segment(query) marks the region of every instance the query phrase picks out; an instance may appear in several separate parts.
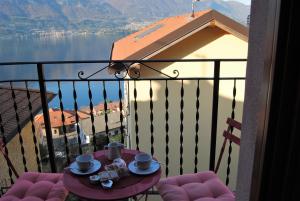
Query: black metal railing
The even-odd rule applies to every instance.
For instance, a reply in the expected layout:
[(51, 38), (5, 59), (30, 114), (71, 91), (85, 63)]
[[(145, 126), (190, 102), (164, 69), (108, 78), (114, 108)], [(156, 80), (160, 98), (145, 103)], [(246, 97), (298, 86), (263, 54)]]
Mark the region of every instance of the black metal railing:
[[(59, 107), (61, 112), (62, 128), (64, 143), (64, 149), (62, 149), (65, 154), (67, 165), (71, 162), (70, 150), (69, 139), (67, 135), (66, 122), (66, 118), (64, 112), (64, 95), (62, 89), (63, 85), (68, 83), (73, 86), (69, 89), (72, 94), (72, 99), (76, 126), (77, 141), (78, 145), (75, 149), (78, 154), (83, 154), (83, 143), (80, 131), (80, 125), (81, 121), (79, 112), (78, 97), (78, 90), (75, 86), (79, 83), (87, 83), (88, 113), (91, 129), (89, 136), (92, 142), (90, 146), (92, 151), (96, 151), (100, 148), (97, 143), (97, 129), (100, 117), (95, 113), (95, 104), (93, 100), (95, 92), (92, 88), (92, 84), (98, 83), (100, 87), (96, 94), (101, 94), (103, 102), (104, 117), (101, 123), (104, 125), (103, 136), (105, 137), (104, 142), (110, 141), (110, 116), (108, 107), (109, 103), (108, 91), (107, 86), (112, 83), (116, 83), (115, 91), (117, 95), (114, 101), (118, 102), (120, 112), (118, 118), (119, 129), (121, 134), (120, 141), (127, 144), (130, 148), (141, 149), (141, 128), (145, 127), (149, 128), (149, 145), (151, 154), (155, 156), (160, 155), (164, 155), (165, 164), (164, 171), (165, 176), (168, 176), (170, 172), (170, 160), (179, 160), (178, 170), (180, 175), (184, 173), (184, 165), (187, 161), (184, 157), (185, 129), (184, 121), (187, 115), (185, 112), (187, 106), (193, 105), (195, 113), (191, 114), (195, 119), (193, 133), (188, 133), (193, 136), (194, 142), (193, 171), (197, 173), (199, 162), (199, 140), (201, 140), (201, 103), (200, 98), (202, 93), (201, 82), (209, 81), (213, 81), (212, 91), (210, 143), (210, 150), (206, 150), (209, 160), (209, 169), (214, 171), (217, 141), (217, 131), (219, 108), (219, 93), (220, 81), (226, 80), (234, 82), (232, 88), (233, 94), (231, 100), (231, 118), (235, 118), (237, 85), (236, 82), (245, 80), (244, 76), (221, 77), (220, 72), (223, 63), (240, 63), (246, 66), (246, 59), (187, 59), (183, 60), (175, 59), (170, 59), (166, 60), (128, 60), (73, 61), (18, 62), (12, 62), (0, 63), (0, 68), (4, 66), (17, 66), (36, 65), (38, 79), (26, 79), (0, 80), (0, 87), (9, 84), (15, 112), (16, 124), (21, 149), (21, 153), (24, 167), (24, 171), (28, 171), (26, 157), (29, 157), (25, 153), (19, 114), (20, 110), (17, 103), (14, 85), (25, 85), (26, 95), (24, 98), (28, 100), (28, 109), (30, 112), (30, 120), (32, 124), (32, 131), (35, 157), (39, 171), (45, 170), (41, 166), (41, 158), (38, 147), (37, 130), (34, 125), (34, 115), (32, 112), (32, 103), (30, 100), (30, 94), (29, 83), (38, 83), (38, 90), (40, 94), (47, 148), (47, 155), (46, 159), (49, 163), (51, 172), (57, 172), (57, 155), (54, 145), (54, 140), (51, 126), (47, 93), (47, 83), (56, 83), (58, 96)], [(44, 65), (54, 65), (74, 64), (106, 64), (101, 69), (87, 76), (83, 71), (78, 72), (78, 78), (72, 79), (45, 79)], [(200, 69), (202, 63), (209, 63), (213, 64), (213, 76), (184, 77), (179, 75), (183, 68), (179, 70), (173, 69), (170, 75), (152, 66), (158, 64), (172, 64), (177, 63), (183, 66), (190, 63), (199, 64)], [(170, 118), (177, 115), (179, 122), (179, 144), (178, 159), (174, 159), (170, 158), (170, 150), (172, 134), (169, 127), (173, 126)], [(142, 93), (137, 89), (140, 82), (145, 82), (149, 84), (148, 97), (142, 97), (148, 100), (147, 107), (149, 110), (149, 122), (141, 121), (140, 106), (138, 101)], [(159, 114), (155, 114), (155, 105), (154, 96), (155, 90), (153, 87), (154, 82), (159, 83), (165, 97), (159, 97), (164, 106), (164, 110)], [(158, 153), (155, 149), (157, 143), (161, 145), (162, 141), (156, 140), (157, 134), (156, 127), (164, 127), (164, 133), (158, 133), (164, 137), (164, 147), (165, 153)], [(194, 96), (186, 98), (186, 88), (184, 81), (189, 81), (196, 84)], [(94, 78), (97, 73), (106, 71), (109, 68), (114, 69), (114, 77)], [(226, 182), (228, 185), (229, 179), (232, 147), (230, 142), (227, 164)], [(176, 81), (180, 83), (179, 93), (174, 98), (170, 88)], [(3, 114), (0, 113), (1, 135), (5, 139), (5, 124)], [(178, 111), (174, 111), (170, 100), (175, 98), (177, 98), (179, 105)], [(145, 76), (141, 73), (144, 68), (148, 71), (154, 72), (157, 76), (153, 77)], [(164, 121), (159, 125), (155, 125), (155, 121), (158, 116), (164, 116)], [(132, 71), (132, 65), (140, 64), (140, 69)], [(132, 128), (128, 128), (128, 121), (132, 121)], [(132, 101), (126, 105), (123, 101)], [(9, 174), (12, 182), (11, 170)], [(188, 66), (183, 70), (189, 70)], [(125, 88), (128, 94), (124, 94)], [(128, 110), (126, 114), (122, 111)], [(132, 142), (136, 147), (132, 147)], [(129, 106), (132, 102), (132, 108)]]

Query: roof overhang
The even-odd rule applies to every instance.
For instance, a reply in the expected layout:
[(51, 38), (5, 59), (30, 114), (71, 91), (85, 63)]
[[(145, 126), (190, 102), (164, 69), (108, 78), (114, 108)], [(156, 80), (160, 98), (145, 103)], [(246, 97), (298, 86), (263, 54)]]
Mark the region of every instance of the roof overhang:
[[(0, 112), (2, 120), (2, 124), (4, 131), (5, 140), (6, 144), (13, 139), (18, 132), (18, 127), (22, 129), (27, 123), (31, 121), (31, 115), (35, 116), (42, 108), (40, 96), (40, 91), (36, 89), (30, 89), (20, 88), (14, 87), (13, 89), (16, 97), (15, 101), (17, 108), (17, 112), (14, 108), (14, 101), (12, 97), (12, 91), (10, 87), (4, 86), (0, 86), (0, 93), (1, 97), (0, 102), (3, 107)], [(49, 102), (57, 95), (51, 92), (47, 92), (47, 102)], [(29, 111), (27, 92), (29, 92), (31, 105), (33, 107)], [(19, 117), (19, 121), (17, 123), (16, 116), (16, 111)]]
[[(117, 60), (142, 60), (149, 59), (179, 42), (183, 40), (205, 28), (211, 26), (215, 26), (239, 38), (244, 41), (248, 42), (248, 27), (245, 26), (222, 14), (214, 10), (210, 10), (198, 18), (197, 18), (189, 22), (175, 30), (145, 46), (145, 47), (138, 49), (134, 52), (126, 57), (122, 58), (117, 58)], [(114, 61), (114, 51), (120, 51), (118, 45), (118, 41), (116, 41), (111, 57)]]

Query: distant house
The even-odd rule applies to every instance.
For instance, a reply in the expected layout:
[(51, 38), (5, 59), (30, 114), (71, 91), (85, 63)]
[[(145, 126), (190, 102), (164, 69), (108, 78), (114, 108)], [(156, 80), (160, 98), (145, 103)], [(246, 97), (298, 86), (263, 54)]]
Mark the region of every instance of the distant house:
[[(53, 138), (58, 138), (64, 135), (63, 126), (66, 130), (66, 134), (72, 133), (76, 131), (76, 126), (75, 128), (76, 122), (76, 115), (75, 111), (69, 110), (64, 110), (63, 113), (65, 120), (63, 123), (62, 118), (62, 113), (60, 109), (56, 109), (50, 108), (49, 110), (50, 120), (52, 131)], [(35, 116), (35, 123), (41, 127), (41, 134), (42, 136), (46, 136), (44, 119), (43, 114), (40, 114)], [(78, 111), (78, 116), (80, 120), (82, 119), (89, 118), (89, 115), (85, 113)]]
[[(98, 149), (102, 149), (104, 145), (105, 145), (109, 142), (107, 140), (107, 136), (106, 132), (107, 132), (108, 133), (108, 137), (116, 136), (120, 136), (122, 134), (120, 129), (121, 125), (120, 118), (120, 111), (117, 111), (113, 112), (107, 113), (108, 121), (107, 123), (108, 131), (106, 129), (105, 115), (99, 115), (94, 117), (94, 126), (95, 130), (96, 144), (98, 148)], [(93, 137), (92, 125), (91, 119), (84, 119), (81, 121), (81, 125), (83, 130), (89, 137), (92, 141)], [(125, 117), (123, 121), (123, 127), (125, 124)]]
[[(165, 18), (146, 27), (115, 42), (111, 57), (114, 60), (122, 60), (175, 59), (232, 59), (237, 58), (246, 59), (248, 46), (248, 28), (214, 10), (197, 11), (193, 16), (189, 14)], [(194, 80), (170, 80), (168, 85), (169, 95), (169, 109), (170, 113), (169, 120), (169, 132), (172, 137), (170, 152), (170, 158), (176, 158), (179, 152), (180, 120), (180, 95), (181, 85), (184, 89), (184, 106), (183, 111), (184, 117), (183, 122), (184, 128), (183, 132), (184, 138), (184, 159), (188, 161), (189, 154), (194, 152), (196, 104), (196, 90), (198, 82)], [(211, 117), (213, 81), (199, 81), (201, 93), (199, 98), (200, 102), (200, 133), (201, 139), (199, 143), (200, 151), (199, 156), (202, 160), (198, 164), (198, 169), (203, 170), (207, 169), (209, 161), (208, 157), (211, 126)], [(150, 152), (149, 140), (151, 135), (149, 126), (150, 118), (149, 99), (150, 81), (136, 81), (137, 94), (136, 99), (138, 108), (136, 112), (138, 116), (139, 136), (140, 136), (139, 145), (142, 150)], [(165, 141), (165, 94), (166, 82), (153, 80), (151, 83), (153, 92), (153, 103), (155, 147), (155, 154), (164, 153), (165, 145), (159, 145), (158, 141)], [(213, 77), (214, 62), (171, 62), (167, 63), (146, 63), (156, 70), (172, 76), (174, 70), (178, 70), (179, 78), (192, 77)], [(220, 81), (219, 98), (218, 135), (222, 135), (226, 117), (230, 115), (234, 80)], [(222, 62), (221, 67), (221, 76), (240, 77), (245, 76), (246, 68), (246, 62)], [(135, 64), (130, 68), (129, 73), (133, 73), (137, 71), (141, 78), (164, 77), (165, 76), (139, 64)], [(241, 120), (244, 91), (244, 81), (236, 81), (237, 92), (236, 99), (236, 118)], [(130, 114), (135, 114), (134, 108), (133, 83), (129, 86), (125, 83), (124, 87), (129, 95), (127, 101), (131, 109)], [(131, 115), (128, 120), (129, 124), (128, 133), (135, 136), (135, 115)], [(169, 167), (178, 167), (178, 160), (170, 162)], [(117, 64), (110, 66), (110, 71), (120, 70)], [(193, 165), (183, 168), (187, 172), (193, 172)], [(173, 175), (178, 174), (178, 169), (173, 168), (169, 174)], [(218, 136), (217, 149), (219, 149), (222, 137)], [(164, 155), (157, 154), (158, 159), (164, 161)], [(135, 143), (135, 138), (131, 138), (133, 147)]]
[[(70, 146), (75, 145), (73, 146), (78, 146), (78, 137), (77, 128), (76, 115), (75, 111), (69, 110), (64, 110), (63, 113), (65, 121), (62, 121), (62, 112), (60, 109), (56, 109), (50, 108), (49, 110), (50, 122), (51, 126), (54, 149), (58, 154), (65, 151), (65, 141), (64, 136), (67, 135), (68, 145)], [(39, 133), (41, 140), (41, 145), (46, 146), (46, 137), (45, 124), (43, 114), (39, 114), (35, 116), (35, 125)], [(80, 122), (78, 122), (80, 130), (79, 129), (79, 134), (82, 144), (86, 144), (89, 143), (89, 138), (85, 134), (81, 128)], [(84, 119), (89, 118), (88, 114), (78, 111), (77, 113), (80, 120)], [(63, 131), (65, 127), (65, 132)]]
[[(93, 112), (92, 112), (95, 116), (104, 114), (104, 104), (105, 103), (101, 102), (100, 103), (94, 106), (93, 107)], [(120, 111), (119, 102), (109, 102), (111, 101), (107, 102), (107, 108), (108, 112), (111, 112)], [(80, 108), (80, 110), (81, 112), (86, 114), (90, 114), (90, 107), (84, 107)]]
[[(36, 137), (37, 143), (36, 145), (39, 152), (39, 146), (38, 144), (40, 140), (39, 136), (36, 131), (36, 129), (34, 133), (32, 128), (33, 123), (31, 117), (33, 118), (42, 108), (40, 97), (40, 91), (32, 89), (27, 90), (23, 88), (13, 88), (13, 92), (9, 87), (4, 86), (0, 86), (0, 115), (1, 119), (0, 124), (4, 131), (4, 133), (0, 132), (0, 138), (5, 138), (6, 146), (8, 149), (9, 156), (11, 160), (17, 171), (17, 172), (22, 173), (24, 170), (21, 148), (20, 140), (20, 136), (22, 137), (23, 145), (25, 153), (26, 166), (29, 171), (38, 171), (37, 157), (40, 158), (39, 153), (36, 156), (35, 150), (34, 137)], [(0, 153), (0, 168), (1, 166), (0, 182), (9, 181), (8, 166), (7, 168), (6, 162)], [(51, 101), (55, 96), (55, 94), (47, 92), (47, 102)], [(30, 112), (29, 108), (29, 104), (31, 104), (32, 110)], [(17, 109), (15, 111), (14, 103), (15, 101)], [(15, 95), (15, 98), (13, 100), (12, 91)], [(21, 130), (20, 134), (18, 131), (18, 126)], [(17, 122), (17, 114), (19, 119)], [(6, 186), (5, 184), (2, 186)]]

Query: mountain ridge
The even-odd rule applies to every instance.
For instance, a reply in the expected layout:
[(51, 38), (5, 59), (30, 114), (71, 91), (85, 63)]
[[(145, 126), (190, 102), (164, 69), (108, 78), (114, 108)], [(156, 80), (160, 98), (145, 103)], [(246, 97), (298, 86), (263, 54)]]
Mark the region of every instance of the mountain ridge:
[[(6, 36), (27, 35), (57, 33), (102, 33), (116, 31), (131, 32), (139, 28), (162, 18), (191, 12), (191, 4), (184, 0), (117, 0), (24, 0), (0, 0), (0, 37)], [(205, 0), (196, 3), (195, 10), (214, 9), (246, 25), (247, 16), (250, 14), (250, 7), (241, 3), (233, 1), (213, 0)]]

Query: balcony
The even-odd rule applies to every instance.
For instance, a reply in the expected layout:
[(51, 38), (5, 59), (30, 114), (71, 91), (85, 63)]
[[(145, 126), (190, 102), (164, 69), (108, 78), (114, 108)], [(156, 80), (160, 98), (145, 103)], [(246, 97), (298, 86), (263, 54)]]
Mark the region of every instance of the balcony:
[[(163, 163), (162, 168), (162, 177), (177, 175), (205, 170), (214, 170), (216, 159), (220, 150), (227, 117), (235, 118), (241, 122), (244, 92), (246, 59), (171, 59), (167, 60), (72, 61), (1, 63), (1, 67), (6, 66), (16, 66), (25, 69), (29, 66), (36, 69), (36, 79), (0, 80), (0, 87), (6, 91), (1, 96), (2, 102), (8, 107), (1, 107), (0, 116), (1, 136), (7, 144), (7, 152), (18, 172), (28, 171), (51, 172), (60, 172), (79, 154), (92, 152), (103, 149), (103, 145), (111, 141), (119, 141), (123, 143), (130, 149), (136, 149), (150, 153)], [(234, 190), (236, 182), (239, 148), (229, 145), (227, 156), (223, 156), (219, 173), (220, 177)], [(89, 74), (84, 71), (78, 71), (78, 77), (68, 79), (56, 78), (46, 79), (44, 70), (53, 66), (60, 66), (68, 68), (77, 65), (85, 66), (91, 64), (101, 66), (98, 71), (92, 72), (87, 68)], [(0, 164), (5, 173), (1, 179), (1, 188), (3, 193), (15, 179), (1, 156)], [(37, 120), (42, 116), (43, 121)], [(154, 188), (152, 193), (156, 193)]]

